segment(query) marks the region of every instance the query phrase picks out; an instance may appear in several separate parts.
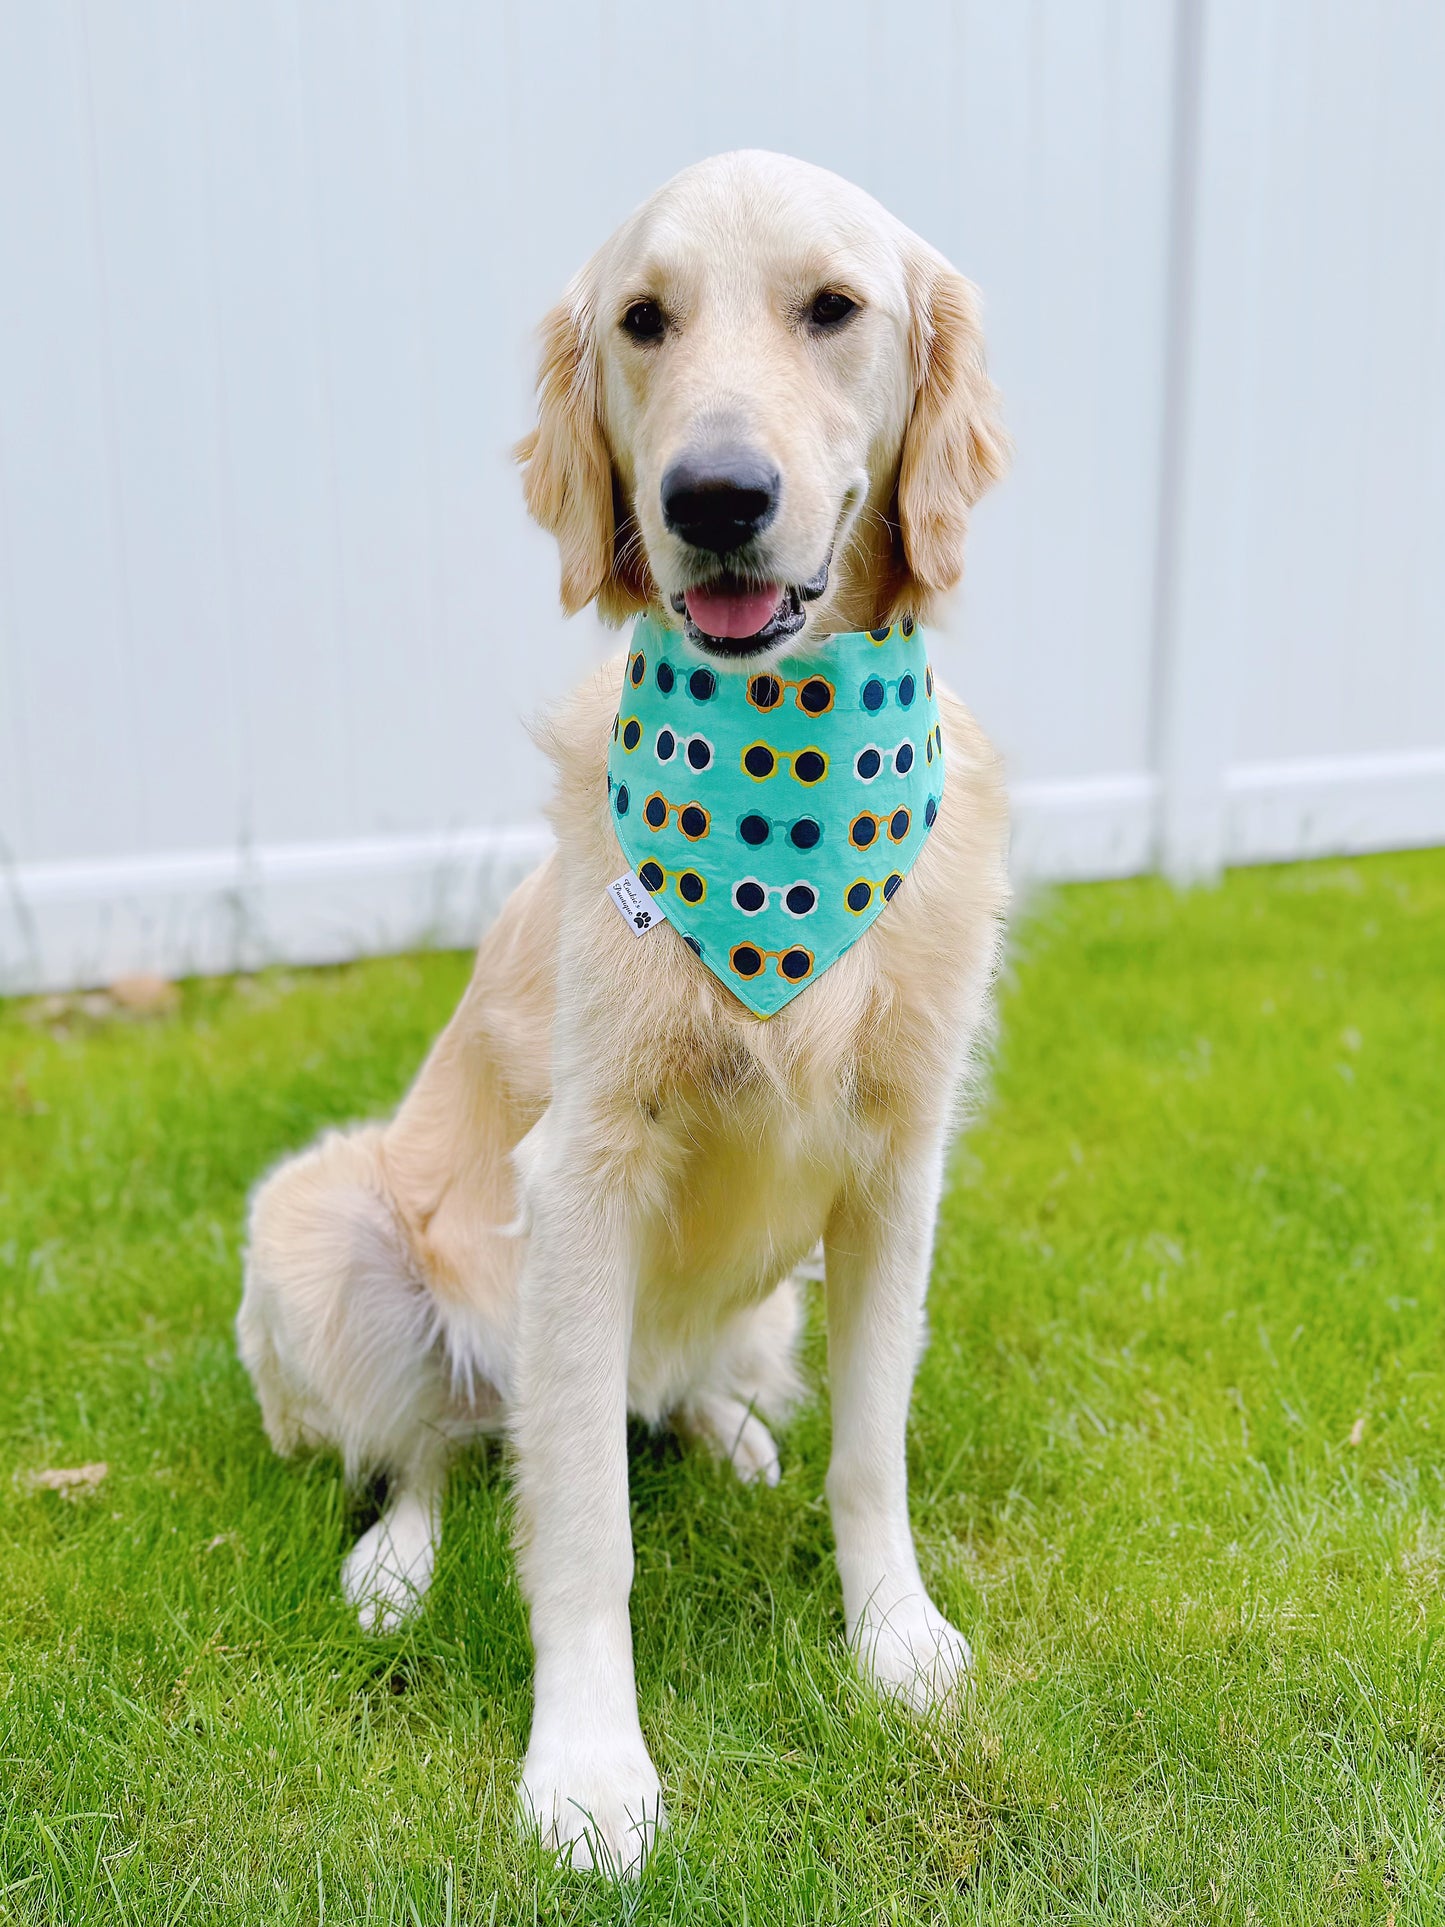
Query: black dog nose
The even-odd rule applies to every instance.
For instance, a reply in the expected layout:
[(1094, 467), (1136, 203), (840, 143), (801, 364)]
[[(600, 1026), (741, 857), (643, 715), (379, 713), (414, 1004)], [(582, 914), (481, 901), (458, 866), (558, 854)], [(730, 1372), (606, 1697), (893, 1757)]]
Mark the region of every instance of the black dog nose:
[(726, 448), (681, 456), (668, 467), (661, 481), (661, 501), (666, 527), (693, 546), (720, 555), (731, 553), (766, 528), (776, 514), (781, 481), (777, 469), (757, 454), (746, 449)]

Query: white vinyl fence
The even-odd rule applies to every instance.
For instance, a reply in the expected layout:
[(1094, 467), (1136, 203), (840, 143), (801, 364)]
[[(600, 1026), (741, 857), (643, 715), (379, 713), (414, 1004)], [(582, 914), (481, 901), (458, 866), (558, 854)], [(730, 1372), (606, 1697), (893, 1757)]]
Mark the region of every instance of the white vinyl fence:
[(209, 970), (475, 937), (502, 889), (540, 851), (545, 772), (522, 724), (595, 660), (606, 639), (589, 619), (561, 622), (551, 546), (526, 523), (506, 448), (529, 420), (533, 325), (575, 267), (637, 200), (689, 159), (741, 144), (792, 150), (858, 179), (978, 281), (1019, 458), (1014, 476), (976, 515), (969, 580), (940, 657), (1009, 758), (1021, 870), (1087, 877), (1445, 840), (1445, 7), (1387, 0), (674, 0), (659, 8), (560, 0), (0, 0), (0, 990), (78, 984), (132, 969)]

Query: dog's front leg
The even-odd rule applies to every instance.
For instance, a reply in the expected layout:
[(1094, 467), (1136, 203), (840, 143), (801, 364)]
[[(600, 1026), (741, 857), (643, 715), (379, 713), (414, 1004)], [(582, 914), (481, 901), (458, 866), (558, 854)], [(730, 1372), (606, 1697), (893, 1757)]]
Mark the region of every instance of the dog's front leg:
[(845, 1196), (835, 1211), (826, 1236), (826, 1280), (833, 1433), (828, 1489), (849, 1635), (865, 1670), (879, 1688), (921, 1711), (945, 1699), (972, 1663), (968, 1641), (934, 1608), (919, 1572), (908, 1514), (906, 1455), (907, 1416), (919, 1348), (943, 1162), (942, 1132), (925, 1144), (896, 1145), (878, 1171)]
[(600, 1172), (585, 1129), (568, 1130), (554, 1105), (524, 1162), (531, 1245), (520, 1286), (514, 1413), (521, 1510), (521, 1572), (530, 1608), (536, 1666), (533, 1724), (520, 1790), (523, 1820), (572, 1865), (623, 1875), (637, 1871), (663, 1818), (660, 1783), (639, 1728), (628, 1603), (633, 1571), (626, 1448), (627, 1375), (634, 1293), (634, 1239), (623, 1191)]

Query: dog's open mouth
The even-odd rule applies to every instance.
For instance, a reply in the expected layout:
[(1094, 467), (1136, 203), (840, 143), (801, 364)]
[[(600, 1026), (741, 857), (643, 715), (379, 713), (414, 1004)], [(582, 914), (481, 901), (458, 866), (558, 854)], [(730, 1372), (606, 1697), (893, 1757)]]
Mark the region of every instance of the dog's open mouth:
[(694, 644), (716, 655), (742, 657), (754, 654), (798, 633), (804, 622), (804, 604), (820, 598), (827, 586), (830, 562), (825, 562), (819, 573), (804, 583), (793, 585), (748, 582), (726, 574), (671, 597), (674, 612), (684, 616), (688, 638)]

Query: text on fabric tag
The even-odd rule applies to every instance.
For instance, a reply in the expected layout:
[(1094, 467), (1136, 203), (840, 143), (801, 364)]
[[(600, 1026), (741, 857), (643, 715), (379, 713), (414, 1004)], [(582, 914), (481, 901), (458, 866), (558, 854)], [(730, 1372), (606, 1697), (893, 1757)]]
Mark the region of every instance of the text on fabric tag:
[(656, 924), (663, 920), (650, 894), (646, 891), (636, 875), (629, 869), (607, 887), (606, 894), (635, 936), (642, 937)]

